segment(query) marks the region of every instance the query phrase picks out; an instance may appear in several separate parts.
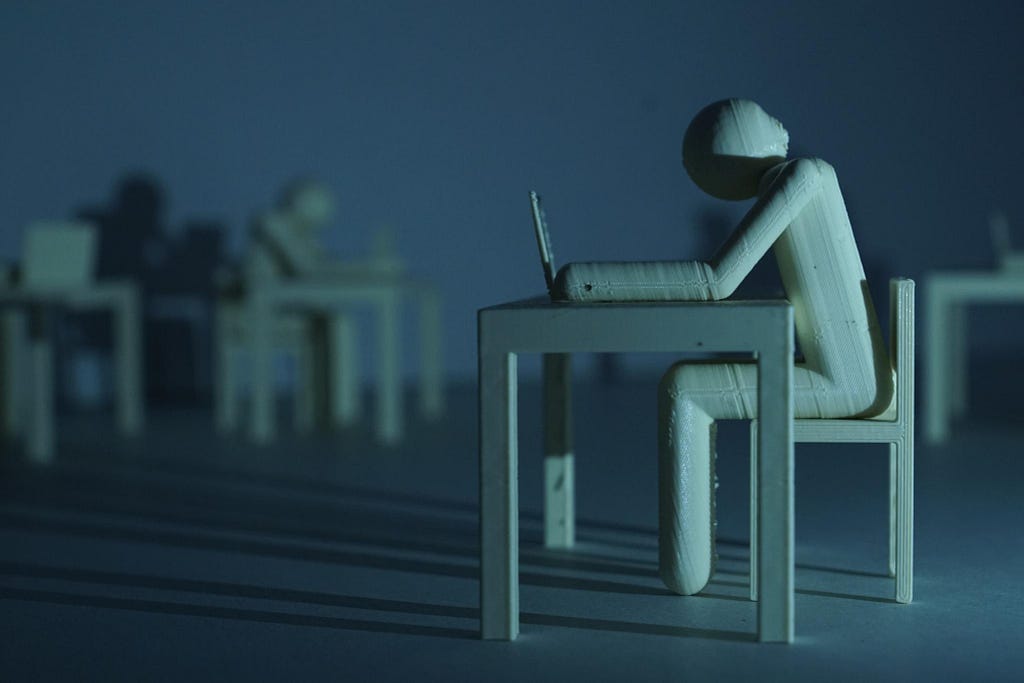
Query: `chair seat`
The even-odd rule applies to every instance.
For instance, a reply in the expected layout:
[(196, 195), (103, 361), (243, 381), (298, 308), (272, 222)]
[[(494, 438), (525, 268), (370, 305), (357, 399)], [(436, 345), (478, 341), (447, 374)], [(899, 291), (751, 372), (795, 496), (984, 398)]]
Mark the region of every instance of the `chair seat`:
[(793, 421), (793, 439), (798, 442), (869, 442), (888, 443), (901, 439), (907, 428), (901, 422), (851, 418), (852, 419), (797, 419)]

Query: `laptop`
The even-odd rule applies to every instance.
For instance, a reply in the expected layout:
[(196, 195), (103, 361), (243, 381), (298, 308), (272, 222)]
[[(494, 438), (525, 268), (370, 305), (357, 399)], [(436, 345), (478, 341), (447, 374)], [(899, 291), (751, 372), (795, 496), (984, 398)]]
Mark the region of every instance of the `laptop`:
[(96, 262), (96, 232), (92, 224), (69, 221), (38, 221), (28, 226), (24, 237), (22, 260), (22, 282), (27, 288), (47, 290), (63, 290), (83, 287), (92, 281)]
[(529, 191), (531, 207), (539, 253), (549, 295), (553, 290), (556, 270), (554, 265), (549, 233), (544, 212), (539, 195), (534, 191)]

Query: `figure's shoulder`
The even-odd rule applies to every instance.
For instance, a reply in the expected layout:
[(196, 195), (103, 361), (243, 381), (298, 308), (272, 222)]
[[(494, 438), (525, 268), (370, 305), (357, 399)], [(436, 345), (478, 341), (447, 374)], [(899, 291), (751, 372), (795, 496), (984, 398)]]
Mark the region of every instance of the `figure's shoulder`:
[(762, 178), (759, 190), (759, 194), (763, 195), (772, 187), (779, 183), (803, 185), (810, 183), (817, 183), (822, 176), (834, 175), (834, 171), (830, 165), (820, 159), (808, 157), (800, 157), (783, 161), (766, 172)]
[(798, 157), (784, 162), (784, 165), (792, 166), (794, 172), (805, 173), (815, 173), (820, 174), (824, 173), (835, 174), (834, 168), (824, 160), (816, 157)]

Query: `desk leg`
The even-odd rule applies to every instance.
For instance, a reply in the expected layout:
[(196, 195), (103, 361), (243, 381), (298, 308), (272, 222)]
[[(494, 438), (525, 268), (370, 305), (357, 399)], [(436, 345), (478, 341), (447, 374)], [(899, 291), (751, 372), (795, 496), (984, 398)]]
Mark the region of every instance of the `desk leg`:
[(238, 404), (236, 368), (236, 360), (233, 348), (232, 332), (234, 327), (238, 327), (237, 312), (232, 304), (224, 301), (217, 301), (214, 313), (214, 345), (215, 359), (214, 370), (216, 374), (213, 385), (214, 395), (215, 423), (219, 433), (228, 433), (237, 427), (238, 417), (237, 412)]
[(399, 373), (399, 343), (398, 306), (399, 300), (397, 294), (389, 291), (381, 297), (379, 311), (378, 381), (377, 396), (377, 435), (385, 443), (391, 445), (398, 443), (402, 439), (403, 428), (401, 379)]
[(142, 372), (140, 304), (137, 290), (130, 288), (125, 291), (120, 305), (114, 312), (115, 322), (117, 377), (117, 412), (119, 429), (126, 435), (136, 435), (141, 432), (143, 424), (143, 395)]
[(968, 317), (966, 308), (962, 302), (950, 303), (948, 308), (949, 326), (947, 334), (951, 336), (950, 345), (949, 372), (950, 376), (949, 387), (949, 413), (952, 417), (959, 418), (964, 416), (967, 410), (969, 389), (968, 382), (969, 358), (967, 346), (968, 328)]
[(791, 642), (793, 637), (794, 505), (793, 493), (792, 386), (792, 328), (791, 323), (786, 337), (788, 342), (769, 352), (762, 351), (759, 358), (758, 403), (759, 424), (758, 485), (759, 522), (758, 527), (758, 626), (759, 640), (763, 642)]
[(550, 548), (568, 548), (574, 546), (575, 534), (574, 465), (571, 405), (571, 356), (567, 354), (544, 354), (543, 359), (545, 471), (544, 526), (544, 545)]
[(319, 316), (303, 314), (300, 325), (300, 334), (294, 346), (290, 349), (297, 360), (297, 369), (294, 386), (293, 401), (294, 410), (293, 421), (297, 433), (307, 435), (325, 422), (328, 385), (325, 366), (329, 364), (325, 323)]
[(331, 417), (334, 425), (338, 427), (349, 427), (356, 423), (360, 414), (360, 379), (356, 329), (351, 315), (343, 313), (333, 313), (330, 317), (329, 343), (330, 355), (327, 365), (331, 373), (330, 392)]
[(41, 307), (34, 307), (30, 314), (30, 347), (32, 400), (27, 443), (28, 458), (37, 463), (48, 464), (53, 460), (55, 439), (54, 414), (54, 390), (52, 337), (50, 327), (52, 322), (50, 313)]
[(248, 326), (250, 333), (252, 394), (251, 399), (251, 414), (250, 435), (253, 442), (267, 444), (273, 439), (275, 432), (274, 397), (272, 377), (271, 309), (266, 297), (257, 292), (252, 292), (247, 308)]
[(423, 290), (420, 294), (420, 331), (419, 338), (421, 351), (420, 360), (420, 385), (419, 390), (420, 412), (426, 419), (438, 419), (444, 412), (444, 399), (442, 381), (441, 340), (441, 328), (439, 298), (436, 290), (431, 288)]
[(478, 390), (480, 442), (481, 632), (484, 639), (515, 640), (519, 630), (518, 549), (518, 461), (517, 426), (517, 356), (509, 353), (487, 353), (482, 343), (479, 354), (479, 383)]
[(926, 348), (927, 352), (926, 361), (926, 437), (929, 442), (935, 444), (945, 442), (949, 434), (948, 422), (950, 401), (949, 380), (950, 362), (947, 336), (948, 332), (948, 314), (950, 306), (944, 288), (936, 280), (930, 280), (926, 292), (927, 323)]
[(24, 412), (22, 408), (23, 373), (25, 329), (26, 318), (23, 310), (9, 309), (3, 311), (0, 318), (3, 362), (2, 368), (3, 412), (2, 430), (5, 435), (16, 436), (22, 434)]

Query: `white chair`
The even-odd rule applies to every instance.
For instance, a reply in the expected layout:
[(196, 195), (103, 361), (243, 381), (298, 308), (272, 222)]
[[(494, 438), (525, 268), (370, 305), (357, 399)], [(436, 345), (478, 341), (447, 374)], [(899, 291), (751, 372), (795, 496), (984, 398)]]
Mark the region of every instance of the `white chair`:
[[(28, 226), (25, 233), (20, 274), (0, 289), (0, 301), (12, 308), (4, 311), (0, 328), (3, 337), (1, 366), (3, 371), (3, 428), (15, 435), (23, 430), (22, 420), (27, 417), (27, 453), (36, 462), (48, 462), (53, 458), (55, 446), (52, 343), (49, 322), (54, 309), (103, 310), (111, 312), (115, 339), (116, 411), (121, 432), (135, 435), (142, 429), (143, 413), (138, 291), (131, 282), (94, 282), (97, 234), (92, 224), (66, 221), (39, 221)], [(27, 355), (21, 345), (27, 328), (30, 341)], [(21, 386), (21, 379), (29, 379), (27, 393)]]
[[(863, 419), (794, 419), (793, 437), (795, 443), (888, 443), (890, 447), (890, 474), (889, 575), (896, 578), (895, 600), (901, 603), (911, 603), (913, 591), (913, 493), (914, 451), (914, 356), (915, 282), (909, 279), (892, 279), (890, 283), (890, 360), (894, 363), (895, 385), (893, 404), (882, 415)], [(758, 514), (756, 477), (757, 473), (757, 420), (751, 422), (750, 600), (757, 600), (757, 564)]]
[[(304, 314), (278, 315), (274, 321), (273, 344), (276, 351), (293, 357), (296, 369), (294, 387), (294, 426), (301, 433), (309, 432), (318, 422), (323, 423), (329, 420), (342, 427), (353, 424), (358, 418), (361, 408), (359, 397), (359, 371), (356, 349), (356, 333), (353, 318), (337, 312), (325, 321), (318, 317)], [(233, 431), (238, 426), (240, 401), (239, 388), (241, 383), (240, 364), (251, 330), (247, 320), (244, 295), (233, 295), (232, 287), (225, 287), (218, 299), (215, 315), (216, 378), (214, 383), (216, 423), (222, 433)]]

